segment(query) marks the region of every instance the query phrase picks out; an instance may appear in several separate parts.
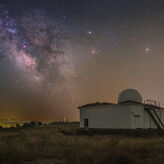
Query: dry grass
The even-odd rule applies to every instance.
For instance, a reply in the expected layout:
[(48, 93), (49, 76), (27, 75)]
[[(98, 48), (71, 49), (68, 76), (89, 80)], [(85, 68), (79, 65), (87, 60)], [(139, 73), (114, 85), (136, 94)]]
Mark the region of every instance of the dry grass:
[(123, 164), (149, 164), (153, 163), (156, 164), (163, 163), (164, 159), (164, 137), (162, 136), (153, 135), (153, 137), (133, 137), (122, 135), (99, 134), (89, 135), (80, 135), (78, 132), (79, 130), (77, 125), (46, 125), (48, 126), (26, 128), (8, 129), (0, 129), (0, 163), (21, 163), (25, 163), (29, 164), (34, 163), (47, 163), (49, 164), (54, 163), (87, 164), (96, 163)]

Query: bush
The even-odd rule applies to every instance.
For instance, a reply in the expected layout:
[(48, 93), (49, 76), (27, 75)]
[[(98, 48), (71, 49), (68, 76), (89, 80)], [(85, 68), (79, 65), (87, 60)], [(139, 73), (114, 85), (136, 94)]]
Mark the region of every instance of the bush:
[(22, 127), (28, 128), (26, 127), (32, 127), (34, 125), (32, 125), (30, 121), (30, 123), (26, 122), (27, 123), (24, 123)]

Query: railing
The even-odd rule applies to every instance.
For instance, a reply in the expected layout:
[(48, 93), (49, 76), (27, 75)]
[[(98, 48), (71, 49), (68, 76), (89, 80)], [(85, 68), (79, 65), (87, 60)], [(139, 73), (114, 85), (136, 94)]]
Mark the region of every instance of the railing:
[[(153, 107), (145, 107), (145, 109), (150, 115), (159, 129), (163, 129), (164, 128), (164, 125), (160, 117), (159, 117), (158, 113), (156, 111)], [(152, 112), (153, 111), (153, 113)], [(155, 115), (155, 117), (154, 116)], [(159, 110), (159, 109), (158, 110)], [(154, 114), (153, 114), (154, 113)]]
[(155, 114), (159, 121), (162, 127), (163, 129), (164, 127), (164, 125), (161, 119), (158, 115), (156, 111), (154, 110), (156, 109), (152, 109), (152, 110)]
[(151, 109), (149, 108), (145, 108), (145, 110), (149, 113), (151, 117), (154, 121), (156, 125), (160, 130), (161, 128), (161, 127), (151, 112)]
[(148, 99), (144, 101), (144, 104), (151, 105), (151, 106), (160, 107), (160, 102), (155, 101), (153, 100)]

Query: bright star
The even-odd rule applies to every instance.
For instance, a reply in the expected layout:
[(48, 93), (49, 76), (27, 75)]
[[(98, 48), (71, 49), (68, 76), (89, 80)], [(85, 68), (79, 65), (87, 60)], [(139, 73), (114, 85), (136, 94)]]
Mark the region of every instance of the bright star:
[(91, 51), (92, 54), (96, 54), (96, 49), (94, 48), (92, 48)]
[(145, 51), (148, 52), (151, 50), (148, 48), (146, 48)]

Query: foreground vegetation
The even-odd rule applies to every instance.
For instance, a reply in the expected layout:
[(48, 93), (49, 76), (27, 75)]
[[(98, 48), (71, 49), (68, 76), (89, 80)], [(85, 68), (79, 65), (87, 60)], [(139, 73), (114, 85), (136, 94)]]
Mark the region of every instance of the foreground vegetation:
[(42, 164), (51, 164), (55, 163), (60, 164), (64, 163), (77, 164), (98, 163), (102, 164), (106, 163), (113, 164), (155, 164), (164, 163), (164, 137), (163, 132), (159, 131), (150, 131), (152, 130), (146, 132), (138, 130), (139, 131), (126, 131), (119, 134), (118, 131), (102, 132), (92, 131), (86, 132), (78, 129), (78, 124), (52, 124), (50, 125), (46, 125), (27, 127), (22, 127), (6, 129), (0, 129), (0, 163), (4, 164), (11, 163), (15, 164), (20, 163), (31, 164), (35, 163)]

